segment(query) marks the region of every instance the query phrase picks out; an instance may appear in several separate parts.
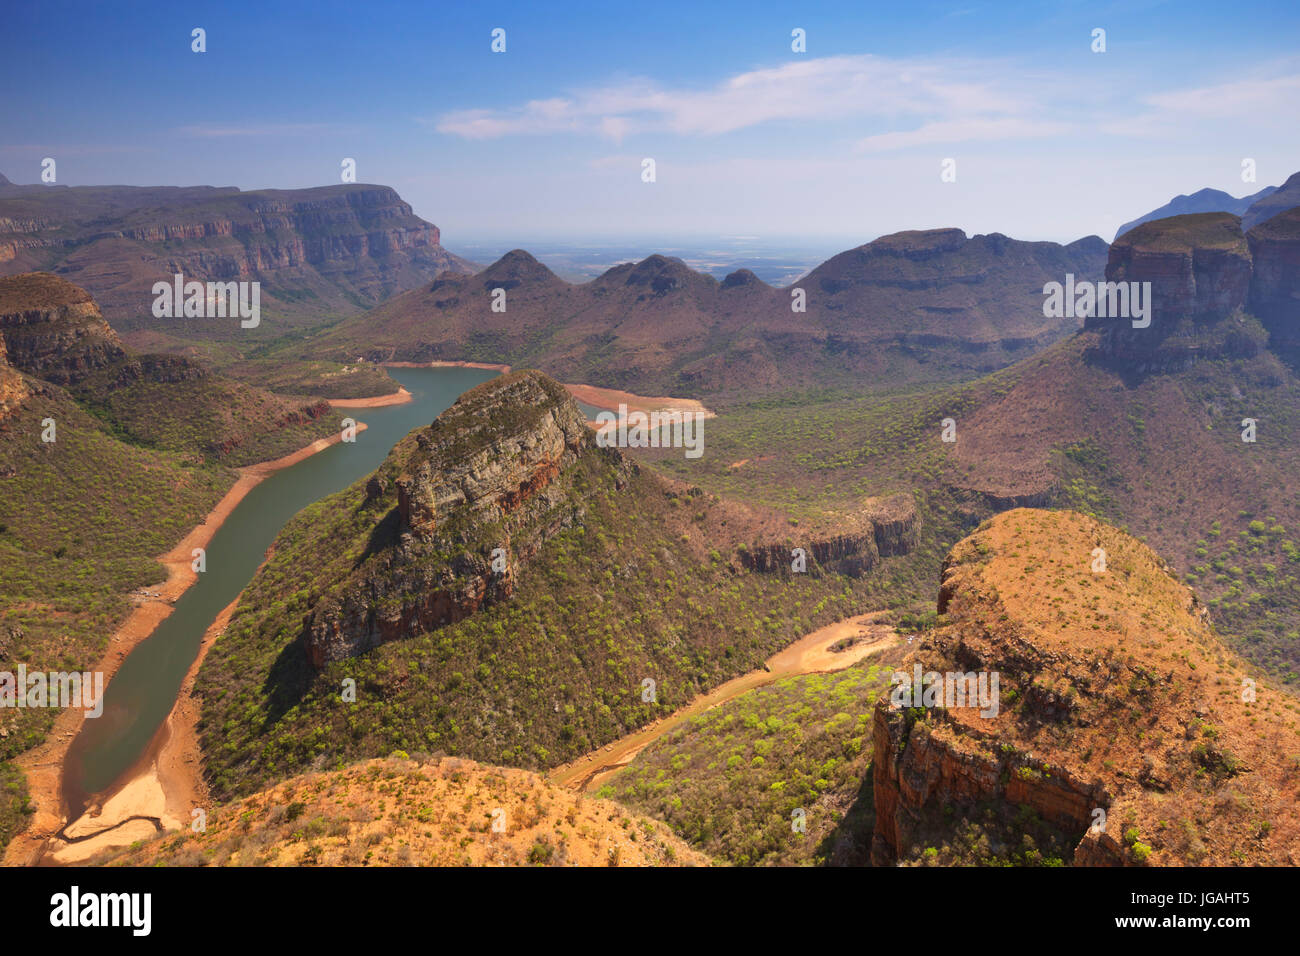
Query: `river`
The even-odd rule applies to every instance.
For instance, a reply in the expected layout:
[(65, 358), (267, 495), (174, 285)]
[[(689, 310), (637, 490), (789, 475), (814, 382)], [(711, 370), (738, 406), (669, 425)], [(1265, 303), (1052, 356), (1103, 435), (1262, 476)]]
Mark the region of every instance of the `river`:
[(105, 690), (102, 716), (84, 721), (63, 762), (63, 793), (69, 820), (77, 820), (94, 796), (110, 789), (137, 763), (171, 711), (186, 674), (198, 654), (204, 633), (224, 608), (235, 599), (252, 578), (281, 527), (302, 508), (345, 487), (374, 470), (401, 438), (415, 428), (427, 425), (466, 390), (498, 374), (489, 370), (455, 367), (389, 369), (391, 376), (413, 394), (410, 403), (340, 411), (367, 424), (354, 443), (338, 443), (264, 479), (240, 501), (213, 537), (206, 551), (206, 569), (149, 637), (132, 649)]

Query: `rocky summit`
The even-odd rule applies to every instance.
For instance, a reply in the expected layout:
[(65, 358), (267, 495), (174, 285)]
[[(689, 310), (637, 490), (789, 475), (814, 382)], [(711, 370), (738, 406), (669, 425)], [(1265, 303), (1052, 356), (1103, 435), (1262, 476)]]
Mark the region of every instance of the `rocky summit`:
[(910, 700), (894, 707), (893, 690), (877, 703), (874, 727), (875, 863), (934, 858), (959, 863), (966, 854), (1040, 858), (1053, 853), (1074, 864), (1224, 865), (1239, 862), (1295, 865), (1300, 816), (1295, 800), (1300, 734), (1292, 699), (1220, 645), (1197, 598), (1148, 547), (1108, 525), (1074, 513), (1019, 509), (997, 515), (954, 548), (944, 566), (938, 606), (941, 623), (900, 667), (899, 687), (914, 682), (914, 674), (997, 676), (997, 706), (981, 710), (978, 701)]
[(408, 637), (453, 623), (512, 593), (520, 562), (527, 562), (550, 536), (581, 521), (582, 509), (574, 500), (564, 473), (581, 458), (596, 455), (615, 469), (630, 469), (615, 449), (598, 449), (581, 413), (562, 387), (536, 372), (516, 372), (471, 389), (433, 423), (405, 438), (365, 485), (365, 500), (356, 504), (379, 517), (379, 533), (373, 552), (343, 580), (332, 582), (312, 612), (304, 636), (307, 653), (315, 666), (358, 654), (388, 641)]

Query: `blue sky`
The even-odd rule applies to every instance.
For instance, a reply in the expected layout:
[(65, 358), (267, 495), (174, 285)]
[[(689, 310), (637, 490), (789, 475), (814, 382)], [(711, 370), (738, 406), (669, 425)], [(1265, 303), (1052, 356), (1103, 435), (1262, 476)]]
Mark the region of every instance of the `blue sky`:
[[(1094, 232), (1109, 240), (1118, 225), (1182, 193), (1210, 185), (1243, 196), (1300, 169), (1300, 6), (1292, 2), (1196, 3), (707, 3), (658, 1), (641, 3), (502, 4), (300, 3), (136, 4), (12, 4), (0, 45), (0, 170), (17, 182), (37, 182), (43, 156), (57, 159), (59, 184), (203, 184), (285, 188), (338, 183), (341, 158), (356, 158), (359, 181), (391, 184), (426, 218), (440, 225), (448, 248), (465, 239), (747, 235), (835, 238), (849, 246), (898, 229), (944, 227), (1065, 241)], [(207, 53), (190, 51), (193, 27), (207, 30)], [(791, 30), (806, 30), (807, 53), (791, 52)], [(1256, 160), (1258, 182), (1241, 182), (1244, 158)], [(655, 158), (657, 182), (641, 182), (641, 162)], [(489, 49), (495, 27), (506, 29), (506, 53)], [(1106, 53), (1091, 52), (1093, 28), (1106, 30)], [(956, 182), (941, 182), (941, 162), (956, 160)]]

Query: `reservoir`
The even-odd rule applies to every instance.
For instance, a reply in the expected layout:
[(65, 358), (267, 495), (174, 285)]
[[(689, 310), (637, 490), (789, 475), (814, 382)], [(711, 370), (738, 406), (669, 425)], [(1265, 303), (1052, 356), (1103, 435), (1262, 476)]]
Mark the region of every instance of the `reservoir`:
[(355, 482), (375, 470), (398, 441), (415, 428), (426, 426), (468, 389), (497, 375), (495, 371), (471, 368), (390, 368), (390, 375), (412, 394), (412, 401), (401, 405), (338, 410), (366, 424), (353, 443), (338, 443), (264, 479), (245, 496), (214, 535), (207, 549), (205, 572), (175, 603), (173, 612), (127, 656), (105, 690), (102, 716), (84, 721), (66, 756), (63, 772), (63, 793), (69, 820), (78, 819), (93, 796), (108, 790), (135, 765), (167, 718), (209, 626), (250, 581), (282, 526), (302, 508)]

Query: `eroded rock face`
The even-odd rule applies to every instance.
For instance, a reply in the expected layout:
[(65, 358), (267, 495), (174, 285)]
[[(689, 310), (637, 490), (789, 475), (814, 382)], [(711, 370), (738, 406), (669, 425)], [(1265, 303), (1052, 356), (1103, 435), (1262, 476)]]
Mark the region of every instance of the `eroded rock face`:
[(93, 372), (126, 358), (126, 353), (117, 336), (105, 321), (91, 296), (84, 290), (48, 273), (32, 273), (0, 279), (0, 335), (4, 338), (9, 364), (28, 373), (59, 385), (75, 384)]
[(1232, 327), (1229, 320), (1247, 305), (1252, 275), (1251, 252), (1237, 217), (1226, 212), (1178, 216), (1146, 223), (1121, 236), (1111, 247), (1105, 276), (1108, 282), (1150, 283), (1150, 325), (1135, 329), (1132, 316), (1089, 318), (1084, 325), (1101, 331), (1101, 351), (1107, 358), (1139, 366), (1142, 370), (1173, 371), (1194, 363), (1199, 357), (1252, 356), (1259, 345), (1249, 335)]
[(1272, 344), (1285, 348), (1300, 346), (1300, 208), (1293, 208), (1274, 216), (1252, 229), (1247, 235), (1254, 264), (1254, 271), (1250, 294), (1249, 310), (1260, 319), (1268, 330)]
[(521, 372), (495, 379), (467, 393), (427, 429), (415, 433), (390, 456), (390, 466), (398, 472), (390, 491), (388, 477), (381, 472), (367, 481), (366, 496), (371, 500), (395, 496), (395, 533), (390, 545), (364, 565), (335, 597), (314, 608), (304, 636), (308, 656), (315, 666), (364, 652), (380, 644), (449, 625), (512, 593), (520, 564), (531, 559), (549, 538), (581, 520), (583, 512), (565, 476), (583, 455), (602, 455), (622, 467), (622, 459), (614, 450), (598, 449), (581, 413), (561, 387), (537, 373)]
[[(942, 626), (923, 635), (900, 671), (912, 686), (917, 673), (998, 675), (997, 707), (939, 699), (894, 701), (888, 691), (875, 707), (873, 736), (875, 823), (873, 862), (881, 864), (915, 860), (928, 847), (969, 863), (971, 828), (986, 826), (978, 855), (1013, 848), (1025, 832), (1016, 814), (1030, 813), (1052, 834), (1062, 862), (1083, 865), (1289, 863), (1300, 857), (1300, 813), (1292, 797), (1295, 773), (1276, 755), (1295, 752), (1300, 742), (1283, 693), (1269, 691), (1247, 706), (1235, 691), (1252, 671), (1219, 644), (1197, 599), (1144, 544), (1096, 520), (1071, 513), (1020, 509), (995, 516), (954, 548), (944, 566), (938, 607)], [(1106, 571), (1094, 571), (1095, 548), (1105, 551)], [(989, 824), (989, 807), (1001, 816)]]
[(920, 533), (920, 518), (911, 495), (900, 494), (865, 502), (858, 513), (838, 519), (835, 524), (842, 530), (837, 533), (813, 529), (803, 536), (780, 542), (770, 541), (747, 545), (738, 552), (742, 565), (749, 570), (768, 573), (790, 571), (793, 548), (803, 548), (808, 554), (810, 571), (814, 566), (855, 577), (867, 573), (878, 565), (881, 558), (907, 554), (917, 545)]

